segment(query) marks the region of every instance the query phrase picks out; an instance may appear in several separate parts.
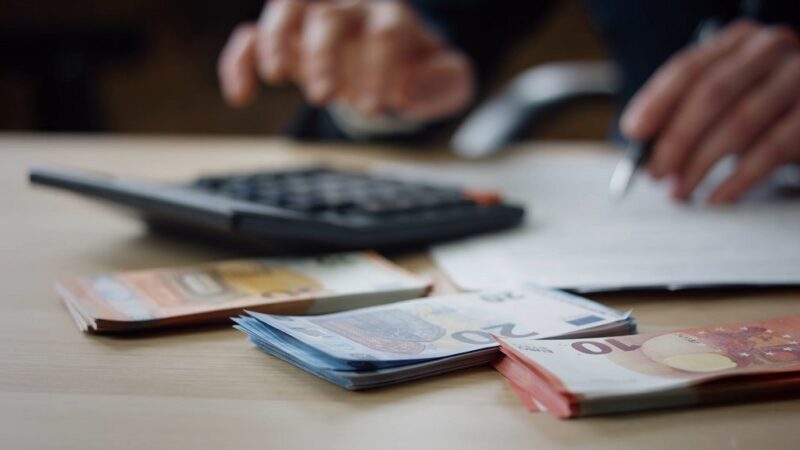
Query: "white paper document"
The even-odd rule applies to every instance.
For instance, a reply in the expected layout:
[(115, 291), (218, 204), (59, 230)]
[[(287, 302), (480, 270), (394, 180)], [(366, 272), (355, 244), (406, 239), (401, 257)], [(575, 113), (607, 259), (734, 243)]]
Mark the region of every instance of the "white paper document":
[[(503, 193), (507, 201), (526, 206), (525, 225), (509, 231), (483, 235), (434, 247), (433, 256), (438, 265), (463, 289), (478, 289), (527, 283), (586, 292), (642, 288), (686, 288), (716, 286), (800, 284), (800, 196), (796, 184), (777, 190), (764, 187), (739, 204), (727, 207), (712, 207), (701, 201), (679, 204), (668, 197), (668, 186), (654, 182), (644, 175), (638, 176), (627, 197), (614, 203), (607, 195), (609, 179), (621, 155), (605, 152), (538, 153), (534, 150), (492, 161), (392, 166), (381, 171), (397, 176), (436, 183), (495, 189)], [(723, 163), (711, 176), (717, 180), (727, 171)], [(715, 182), (711, 180), (700, 188), (701, 200)]]

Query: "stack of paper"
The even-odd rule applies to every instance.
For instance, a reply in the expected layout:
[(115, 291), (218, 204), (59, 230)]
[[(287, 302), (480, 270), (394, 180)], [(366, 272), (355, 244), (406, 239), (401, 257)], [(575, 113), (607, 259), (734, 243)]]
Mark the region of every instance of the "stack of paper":
[(800, 249), (797, 225), (800, 221), (800, 199), (796, 173), (789, 168), (776, 174), (769, 184), (762, 186), (741, 203), (728, 207), (711, 207), (702, 201), (709, 189), (730, 171), (730, 165), (721, 164), (700, 189), (694, 203), (679, 203), (669, 199), (669, 187), (652, 181), (645, 176), (638, 178), (625, 200), (614, 202), (607, 197), (609, 179), (620, 155), (599, 151), (591, 145), (579, 154), (564, 146), (565, 154), (528, 152), (490, 161), (429, 165), (394, 165), (386, 168), (386, 173), (415, 180), (458, 185), (466, 184), (503, 193), (506, 200), (526, 206), (526, 223), (517, 229), (434, 246), (433, 255), (439, 267), (464, 289), (484, 289), (504, 284), (514, 286), (527, 282), (549, 287), (588, 292), (635, 288), (669, 288), (746, 285), (775, 285), (800, 284)]
[(529, 287), (524, 289), (433, 297), (327, 315), (301, 317), (269, 315), (252, 312), (247, 316), (236, 318), (237, 328), (245, 332), (260, 349), (340, 386), (349, 389), (363, 389), (386, 385), (488, 363), (498, 357), (497, 343), (493, 335), (530, 339), (627, 334), (636, 328), (629, 314), (624, 314), (585, 299), (561, 292)]
[(430, 287), (429, 280), (410, 274), (374, 252), (332, 254), (320, 257), (244, 259), (189, 267), (137, 271), (91, 276), (59, 281), (56, 287), (82, 331), (107, 332), (228, 320), (230, 316), (241, 313), (244, 309), (285, 314), (303, 314), (331, 312), (419, 297), (425, 294)]
[(784, 317), (766, 321), (706, 327), (656, 334), (597, 339), (534, 341), (500, 337), (501, 351), (507, 356), (494, 364), (531, 411), (546, 410), (562, 418), (695, 404), (788, 398), (800, 394), (800, 317)]

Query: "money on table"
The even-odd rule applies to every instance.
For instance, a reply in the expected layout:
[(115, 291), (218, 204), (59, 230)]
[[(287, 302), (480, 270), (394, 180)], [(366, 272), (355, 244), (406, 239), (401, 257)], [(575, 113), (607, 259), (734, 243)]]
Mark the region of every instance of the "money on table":
[(58, 281), (56, 287), (81, 330), (92, 332), (111, 332), (229, 320), (230, 316), (242, 313), (244, 309), (285, 314), (316, 314), (349, 309), (418, 297), (426, 294), (430, 287), (430, 280), (413, 275), (373, 252), (334, 253), (319, 257), (242, 259), (195, 266), (134, 271), (84, 277)]
[(765, 321), (712, 326), (662, 333), (603, 338), (537, 341), (500, 337), (501, 350), (506, 356), (495, 363), (496, 369), (507, 378), (512, 388), (531, 411), (546, 410), (562, 418), (696, 404), (786, 398), (800, 394), (800, 317), (788, 316)]
[(309, 316), (282, 316), (253, 312), (235, 319), (237, 328), (248, 334), (253, 343), (262, 350), (347, 389), (365, 389), (391, 384), (491, 362), (499, 356), (495, 336), (513, 337), (526, 340), (551, 338), (627, 334), (636, 328), (630, 313), (623, 313), (571, 294), (532, 286), (518, 289), (459, 294), (431, 297), (325, 315)]

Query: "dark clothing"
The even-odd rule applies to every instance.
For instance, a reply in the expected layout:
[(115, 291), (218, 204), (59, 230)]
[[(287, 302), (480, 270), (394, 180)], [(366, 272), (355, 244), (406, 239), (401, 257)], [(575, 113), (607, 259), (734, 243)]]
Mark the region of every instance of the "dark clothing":
[(797, 0), (761, 1), (659, 0), (640, 1), (634, 0), (583, 0), (597, 28), (608, 44), (611, 56), (618, 67), (622, 76), (619, 96), (620, 106), (624, 106), (653, 73), (672, 55), (691, 43), (700, 24), (710, 18), (720, 20), (723, 25), (743, 16), (766, 24), (783, 23), (790, 26), (800, 31), (800, 4)]
[[(788, 25), (800, 31), (800, 0), (746, 0), (742, 1), (706, 0), (582, 0), (595, 25), (607, 42), (611, 55), (621, 74), (619, 104), (621, 109), (660, 65), (676, 52), (690, 44), (700, 23), (712, 17), (724, 24), (741, 17), (747, 17), (763, 23)], [(455, 47), (460, 49), (470, 56), (476, 68), (480, 87), (484, 83), (510, 43), (543, 19), (555, 0), (408, 0), (428, 24), (438, 31)], [(326, 111), (305, 106), (289, 132), (295, 137), (302, 139), (346, 139), (345, 135), (337, 129)], [(391, 139), (423, 139), (436, 131), (438, 124), (433, 124), (417, 136), (387, 137)]]

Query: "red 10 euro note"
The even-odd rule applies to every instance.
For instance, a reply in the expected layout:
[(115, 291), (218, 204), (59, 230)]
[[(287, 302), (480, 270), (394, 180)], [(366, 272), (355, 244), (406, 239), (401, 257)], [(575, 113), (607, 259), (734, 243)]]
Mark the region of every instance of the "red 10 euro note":
[(534, 341), (509, 338), (498, 338), (504, 356), (495, 365), (531, 411), (545, 409), (561, 418), (695, 404), (782, 398), (800, 394), (800, 317), (788, 316), (765, 321), (704, 327), (656, 334), (633, 335), (609, 338)]

